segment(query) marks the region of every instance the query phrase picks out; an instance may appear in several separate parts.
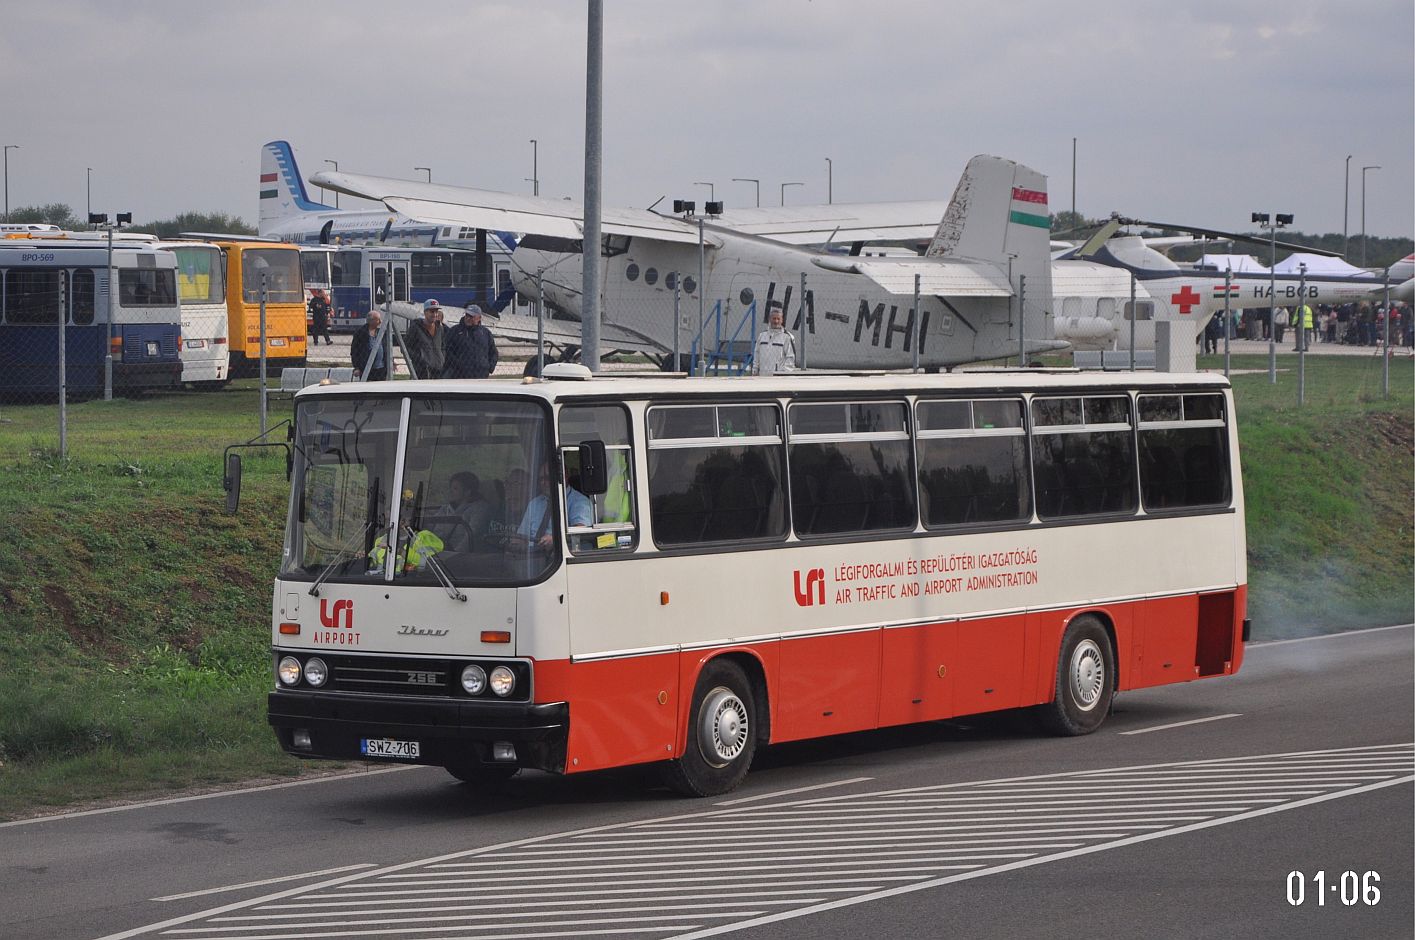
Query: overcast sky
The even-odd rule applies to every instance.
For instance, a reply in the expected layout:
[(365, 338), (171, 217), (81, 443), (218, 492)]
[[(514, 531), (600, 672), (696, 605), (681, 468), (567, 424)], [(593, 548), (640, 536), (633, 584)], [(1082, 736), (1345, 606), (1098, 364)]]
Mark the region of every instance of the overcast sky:
[[(783, 181), (787, 203), (826, 202), (830, 157), (835, 202), (949, 198), (968, 157), (985, 152), (1016, 159), (1048, 175), (1052, 212), (1072, 206), (1072, 138), (1078, 138), (1074, 206), (1085, 215), (1124, 214), (1210, 227), (1251, 230), (1250, 211), (1291, 212), (1301, 232), (1342, 232), (1344, 168), (1351, 153), (1349, 232), (1361, 232), (1362, 166), (1380, 165), (1366, 174), (1366, 231), (1408, 237), (1415, 226), (1415, 5), (1409, 0), (1142, 0), (1058, 3), (1053, 0), (724, 0), (720, 2), (604, 0), (604, 204), (645, 207), (661, 196), (706, 199), (708, 180), (728, 206), (752, 206), (755, 188), (732, 177), (758, 178), (763, 206), (779, 204)], [(261, 144), (289, 139), (306, 179), (332, 159), (348, 172), (421, 179), (414, 166), (430, 166), (436, 182), (529, 193), (534, 137), (542, 195), (583, 197), (585, 6), (584, 2), (178, 2), (171, 0), (6, 4), (0, 36), (0, 144), (9, 144), (9, 205), (66, 202), (83, 213), (90, 166), (94, 211), (131, 210), (138, 220), (164, 219), (184, 210), (227, 211), (254, 223)]]

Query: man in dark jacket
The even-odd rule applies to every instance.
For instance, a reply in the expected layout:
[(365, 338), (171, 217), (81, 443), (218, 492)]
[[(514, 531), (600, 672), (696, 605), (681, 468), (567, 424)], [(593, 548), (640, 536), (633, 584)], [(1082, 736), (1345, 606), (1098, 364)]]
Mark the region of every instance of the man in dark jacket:
[(494, 372), (498, 361), (498, 352), (491, 331), (482, 324), (482, 310), (477, 304), (471, 304), (466, 307), (461, 321), (448, 332), (446, 346), (447, 366), (445, 376), (449, 378), (486, 378)]
[(332, 345), (332, 340), (329, 329), (329, 323), (331, 311), (331, 305), (323, 290), (315, 287), (311, 292), (312, 296), (307, 305), (311, 316), (311, 345), (317, 345), (320, 337), (324, 338), (326, 345)]
[[(363, 375), (363, 381), (381, 381), (387, 379), (388, 373), (382, 342), (375, 344), (382, 322), (382, 317), (379, 311), (371, 310), (367, 318), (366, 327), (359, 330), (352, 336), (351, 351), (351, 358), (356, 378), (361, 375), (367, 365), (367, 374)], [(372, 351), (374, 358), (370, 365), (369, 357)]]
[(436, 379), (442, 377), (445, 366), (445, 344), (447, 331), (442, 322), (440, 302), (431, 298), (424, 303), (424, 320), (409, 325), (402, 335), (404, 350), (416, 377), (420, 379)]

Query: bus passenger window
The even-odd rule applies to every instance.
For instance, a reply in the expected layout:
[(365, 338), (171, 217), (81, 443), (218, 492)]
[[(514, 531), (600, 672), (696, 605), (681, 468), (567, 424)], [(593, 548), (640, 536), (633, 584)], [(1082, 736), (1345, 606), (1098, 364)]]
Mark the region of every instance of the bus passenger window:
[(1022, 425), (1022, 402), (1018, 399), (966, 401), (922, 401), (917, 405), (920, 501), (926, 527), (964, 524), (1028, 520), (1032, 514), (1028, 479), (1026, 442)]
[(1138, 504), (1130, 406), (1128, 395), (1033, 399), (1033, 469), (1036, 482), (1036, 512), (1043, 520), (1095, 514), (1134, 513)]
[(1142, 499), (1146, 513), (1207, 506), (1226, 506), (1231, 499), (1229, 465), (1222, 395), (1205, 393), (1182, 395), (1142, 395), (1139, 399), (1139, 462)]
[(774, 405), (756, 404), (749, 405), (663, 406), (649, 410), (649, 497), (655, 543), (663, 547), (709, 543), (784, 539), (787, 531), (784, 484), (784, 456), (779, 409)]
[(914, 528), (916, 518), (914, 475), (906, 405), (901, 402), (793, 404), (789, 410), (793, 523), (797, 534), (803, 537)]

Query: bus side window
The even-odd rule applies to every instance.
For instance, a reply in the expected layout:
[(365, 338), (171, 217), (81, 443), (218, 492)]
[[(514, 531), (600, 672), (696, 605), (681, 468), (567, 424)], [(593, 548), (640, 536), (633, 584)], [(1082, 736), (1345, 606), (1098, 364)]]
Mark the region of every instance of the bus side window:
[[(630, 440), (627, 411), (621, 405), (576, 405), (562, 408), (559, 418), (559, 431), (569, 529), (567, 542), (572, 554), (595, 553), (607, 550), (632, 550), (637, 542), (637, 525), (635, 520), (632, 448)], [(579, 443), (598, 439), (605, 444), (608, 486), (603, 494), (585, 495), (579, 487)], [(575, 524), (575, 509), (570, 503), (585, 499), (592, 506), (592, 520), (589, 526)]]

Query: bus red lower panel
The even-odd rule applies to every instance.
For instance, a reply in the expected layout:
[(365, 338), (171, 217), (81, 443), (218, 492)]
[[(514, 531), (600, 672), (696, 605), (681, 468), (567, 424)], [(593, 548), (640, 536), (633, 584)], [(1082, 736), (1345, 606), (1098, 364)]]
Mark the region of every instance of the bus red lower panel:
[(536, 663), (537, 699), (570, 701), (570, 726), (565, 769), (567, 773), (667, 759), (676, 755), (675, 747), (679, 698), (677, 653), (661, 654), (573, 663), (563, 661)]
[(941, 719), (953, 714), (953, 687), (957, 658), (955, 654), (957, 623), (949, 622), (883, 630), (879, 725), (886, 726)]
[(774, 741), (788, 741), (857, 731), (878, 727), (882, 630), (875, 630), (781, 641), (779, 695), (772, 737)]

